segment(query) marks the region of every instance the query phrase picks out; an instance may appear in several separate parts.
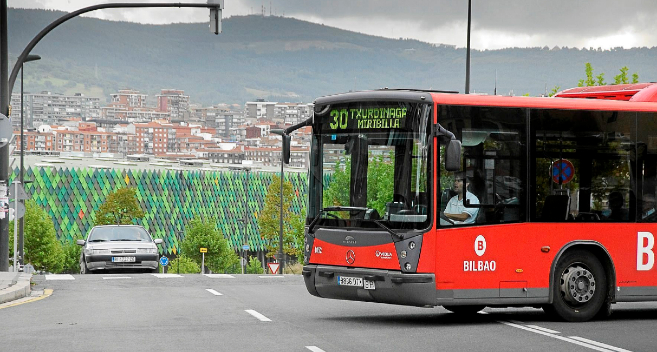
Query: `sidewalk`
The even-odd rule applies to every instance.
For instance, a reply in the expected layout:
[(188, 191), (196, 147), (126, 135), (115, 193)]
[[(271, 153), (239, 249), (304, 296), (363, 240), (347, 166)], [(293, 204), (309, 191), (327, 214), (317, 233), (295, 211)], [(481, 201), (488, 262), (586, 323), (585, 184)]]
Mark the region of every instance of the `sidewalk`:
[(30, 285), (32, 274), (28, 274), (20, 272), (15, 273), (13, 272), (0, 272), (0, 304), (4, 303), (29, 296), (31, 291), (31, 285)]

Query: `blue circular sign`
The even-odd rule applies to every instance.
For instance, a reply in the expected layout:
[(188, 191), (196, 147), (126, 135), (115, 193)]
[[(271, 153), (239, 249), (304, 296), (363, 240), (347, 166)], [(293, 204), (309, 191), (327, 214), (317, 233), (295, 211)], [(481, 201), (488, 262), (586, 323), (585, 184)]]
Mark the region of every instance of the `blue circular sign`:
[(168, 258), (166, 256), (162, 256), (159, 261), (161, 266), (167, 266), (169, 262)]
[(560, 184), (564, 184), (570, 182), (574, 178), (575, 174), (573, 165), (570, 161), (565, 159), (560, 159), (562, 160), (555, 161), (552, 166), (552, 178), (554, 182)]

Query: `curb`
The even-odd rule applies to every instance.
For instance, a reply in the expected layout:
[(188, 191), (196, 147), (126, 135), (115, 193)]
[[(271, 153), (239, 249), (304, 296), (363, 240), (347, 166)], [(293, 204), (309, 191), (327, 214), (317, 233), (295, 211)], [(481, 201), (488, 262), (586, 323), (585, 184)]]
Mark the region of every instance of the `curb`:
[(15, 277), (12, 279), (12, 283), (7, 287), (3, 289), (0, 289), (0, 304), (1, 304), (15, 300), (29, 296), (31, 292), (31, 280), (32, 274), (17, 273)]

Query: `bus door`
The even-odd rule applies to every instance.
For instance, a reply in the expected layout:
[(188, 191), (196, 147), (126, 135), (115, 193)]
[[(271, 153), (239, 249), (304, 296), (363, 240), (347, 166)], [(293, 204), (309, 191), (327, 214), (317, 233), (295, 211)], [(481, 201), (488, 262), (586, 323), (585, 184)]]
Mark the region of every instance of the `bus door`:
[[(437, 196), (440, 214), (436, 267), (439, 295), (441, 291), (441, 286), (448, 289), (445, 294), (452, 294), (454, 299), (466, 299), (508, 297), (523, 297), (527, 295), (527, 282), (513, 274), (516, 267), (515, 262), (522, 257), (522, 247), (517, 245), (518, 230), (513, 227), (526, 221), (526, 191), (527, 161), (526, 128), (527, 110), (516, 108), (453, 106), (439, 106), (439, 123), (454, 133), (462, 143), (462, 167), (460, 171), (450, 172), (440, 168)], [(444, 155), (443, 147), (440, 156)]]

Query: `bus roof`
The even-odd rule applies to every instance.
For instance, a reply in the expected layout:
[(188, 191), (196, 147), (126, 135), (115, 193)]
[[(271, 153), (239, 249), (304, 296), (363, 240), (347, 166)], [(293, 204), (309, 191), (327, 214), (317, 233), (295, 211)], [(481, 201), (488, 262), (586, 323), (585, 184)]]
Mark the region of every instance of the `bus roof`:
[(507, 107), (550, 109), (581, 110), (604, 110), (657, 112), (657, 103), (651, 102), (633, 102), (613, 100), (556, 98), (514, 96), (516, 97), (502, 96), (451, 94), (432, 94), (433, 101), (439, 104), (461, 105)]
[(579, 87), (567, 89), (556, 94), (555, 97), (570, 98), (604, 99), (613, 100), (621, 100), (637, 102), (657, 102), (657, 83), (644, 83), (626, 84), (584, 87)]
[[(321, 105), (356, 102), (395, 101), (428, 102), (432, 100), (440, 104), (503, 107), (533, 108), (544, 109), (585, 110), (632, 111), (657, 112), (657, 83), (646, 83), (639, 85), (623, 85), (594, 87), (603, 91), (603, 87), (635, 86), (634, 100), (629, 101), (609, 98), (601, 99), (585, 98), (581, 96), (576, 97), (575, 93), (569, 93), (569, 98), (559, 97), (550, 97), (500, 96), (472, 94), (455, 94), (451, 92), (404, 89), (386, 89), (367, 91), (348, 92), (320, 97), (315, 100), (315, 105)], [(651, 100), (649, 94), (655, 94), (656, 98)], [(570, 89), (560, 92), (563, 93), (571, 91)]]

